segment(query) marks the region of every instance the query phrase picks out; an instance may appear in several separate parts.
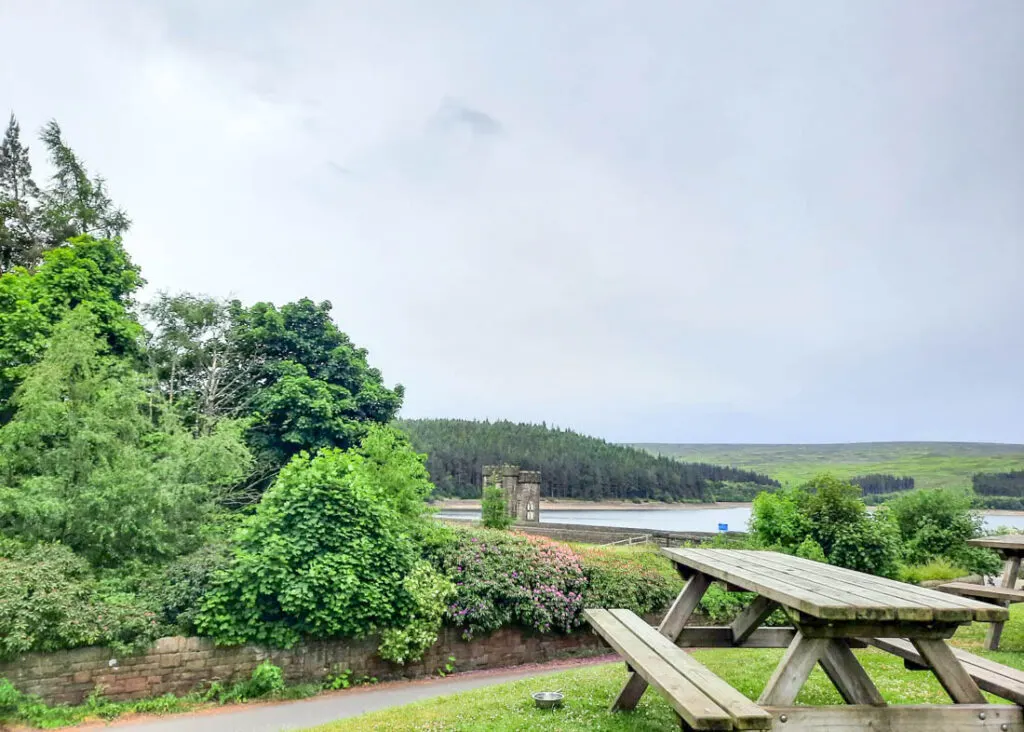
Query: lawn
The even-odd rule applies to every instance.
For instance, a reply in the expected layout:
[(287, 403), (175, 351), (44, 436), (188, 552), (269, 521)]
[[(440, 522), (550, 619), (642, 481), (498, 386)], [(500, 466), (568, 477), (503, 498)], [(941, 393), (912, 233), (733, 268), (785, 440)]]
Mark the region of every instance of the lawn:
[[(606, 710), (627, 676), (621, 663), (582, 668), (417, 703), (317, 727), (317, 732), (363, 732), (373, 730), (420, 730), (432, 732), (514, 732), (534, 730), (558, 730), (562, 732), (650, 732), (679, 729), (673, 711), (656, 692), (647, 692), (634, 713), (612, 715)], [(898, 658), (873, 649), (855, 651), (887, 700), (892, 703), (949, 703), (949, 699), (930, 673), (906, 671)], [(747, 650), (727, 649), (696, 651), (694, 656), (753, 700), (757, 698), (782, 654), (782, 649)], [(981, 647), (987, 625), (976, 624), (961, 629), (953, 641), (954, 645), (1024, 670), (1024, 604), (1011, 608), (1011, 621), (1005, 626), (1001, 652), (985, 652)], [(817, 705), (841, 703), (841, 699), (821, 670), (816, 669), (798, 698), (798, 703)], [(562, 690), (568, 697), (562, 709), (551, 712), (535, 709), (529, 695), (536, 690)], [(987, 694), (991, 701), (1002, 701)]]
[(978, 472), (995, 472), (1024, 469), (1024, 445), (978, 443), (908, 442), (871, 443), (765, 445), (753, 444), (638, 444), (633, 446), (655, 453), (688, 461), (721, 464), (756, 470), (772, 476), (784, 484), (799, 484), (826, 470), (841, 478), (846, 478), (873, 473), (883, 473), (914, 477), (918, 488), (964, 487), (971, 484), (971, 476)]

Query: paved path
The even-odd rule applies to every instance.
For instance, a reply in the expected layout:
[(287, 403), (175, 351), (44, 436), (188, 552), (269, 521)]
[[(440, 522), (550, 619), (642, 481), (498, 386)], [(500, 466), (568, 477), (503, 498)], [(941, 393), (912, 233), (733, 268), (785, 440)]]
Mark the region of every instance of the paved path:
[(560, 664), (547, 669), (536, 667), (502, 673), (469, 673), (441, 679), (383, 684), (378, 687), (362, 687), (336, 693), (328, 693), (311, 699), (277, 704), (253, 704), (194, 714), (187, 714), (135, 722), (114, 723), (106, 728), (115, 732), (275, 732), (305, 728), (389, 707), (402, 705), (419, 700), (566, 670), (571, 667)]

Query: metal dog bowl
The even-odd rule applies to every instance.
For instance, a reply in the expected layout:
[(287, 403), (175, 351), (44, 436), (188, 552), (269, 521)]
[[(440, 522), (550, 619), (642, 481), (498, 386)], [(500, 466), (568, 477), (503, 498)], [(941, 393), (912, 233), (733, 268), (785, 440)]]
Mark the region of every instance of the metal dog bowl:
[(564, 695), (559, 692), (539, 692), (531, 694), (537, 707), (543, 709), (551, 709), (561, 706)]

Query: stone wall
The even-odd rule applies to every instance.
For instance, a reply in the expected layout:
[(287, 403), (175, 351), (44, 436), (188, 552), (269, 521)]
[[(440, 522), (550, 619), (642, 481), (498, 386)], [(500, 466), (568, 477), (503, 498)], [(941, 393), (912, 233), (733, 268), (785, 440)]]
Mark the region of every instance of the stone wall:
[(266, 649), (254, 646), (217, 647), (206, 638), (169, 637), (160, 639), (145, 653), (121, 658), (105, 648), (87, 648), (51, 653), (30, 653), (0, 665), (0, 678), (8, 678), (20, 691), (38, 695), (51, 703), (80, 703), (99, 685), (108, 698), (122, 701), (170, 693), (181, 695), (215, 681), (230, 683), (247, 678), (258, 664), (267, 659), (281, 667), (288, 683), (320, 681), (329, 674), (350, 670), (353, 676), (374, 676), (381, 680), (432, 676), (454, 656), (457, 670), (464, 671), (537, 663), (568, 657), (601, 655), (610, 651), (600, 638), (584, 628), (570, 635), (532, 633), (514, 628), (503, 628), (490, 635), (465, 642), (458, 629), (444, 628), (437, 644), (429, 650), (422, 661), (398, 667), (376, 656), (377, 639), (306, 642), (290, 649)]

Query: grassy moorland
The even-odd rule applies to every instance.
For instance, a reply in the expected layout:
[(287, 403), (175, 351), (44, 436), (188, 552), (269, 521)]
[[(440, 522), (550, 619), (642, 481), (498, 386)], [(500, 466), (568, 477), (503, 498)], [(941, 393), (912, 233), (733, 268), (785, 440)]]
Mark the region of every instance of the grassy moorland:
[[(647, 692), (634, 714), (608, 714), (608, 707), (626, 677), (623, 665), (617, 664), (593, 666), (424, 701), (318, 727), (315, 732), (352, 732), (429, 730), (433, 732), (506, 732), (534, 730), (559, 730), (563, 732), (653, 732), (679, 728), (671, 708), (656, 692)], [(889, 703), (949, 703), (949, 699), (930, 673), (907, 671), (897, 657), (872, 649), (855, 651)], [(721, 649), (694, 652), (695, 657), (750, 698), (756, 700), (783, 652), (779, 649)], [(1010, 666), (1024, 669), (1024, 605), (1011, 608), (1011, 621), (1005, 628), (1002, 646), (1006, 651), (984, 652), (981, 647), (986, 625), (976, 624), (960, 629), (952, 644)], [(799, 703), (816, 705), (841, 704), (841, 698), (820, 669), (815, 670), (798, 698)], [(553, 712), (534, 709), (529, 693), (543, 689), (562, 689), (568, 698), (563, 708)], [(991, 702), (1004, 701), (986, 694)]]
[(682, 460), (722, 464), (765, 473), (785, 484), (801, 483), (823, 471), (828, 471), (843, 479), (873, 473), (913, 476), (917, 487), (932, 488), (970, 485), (972, 474), (979, 472), (994, 472), (1024, 469), (1024, 445), (987, 443), (927, 442), (879, 442), (875, 443), (814, 444), (663, 444), (647, 443), (633, 445), (657, 454)]

